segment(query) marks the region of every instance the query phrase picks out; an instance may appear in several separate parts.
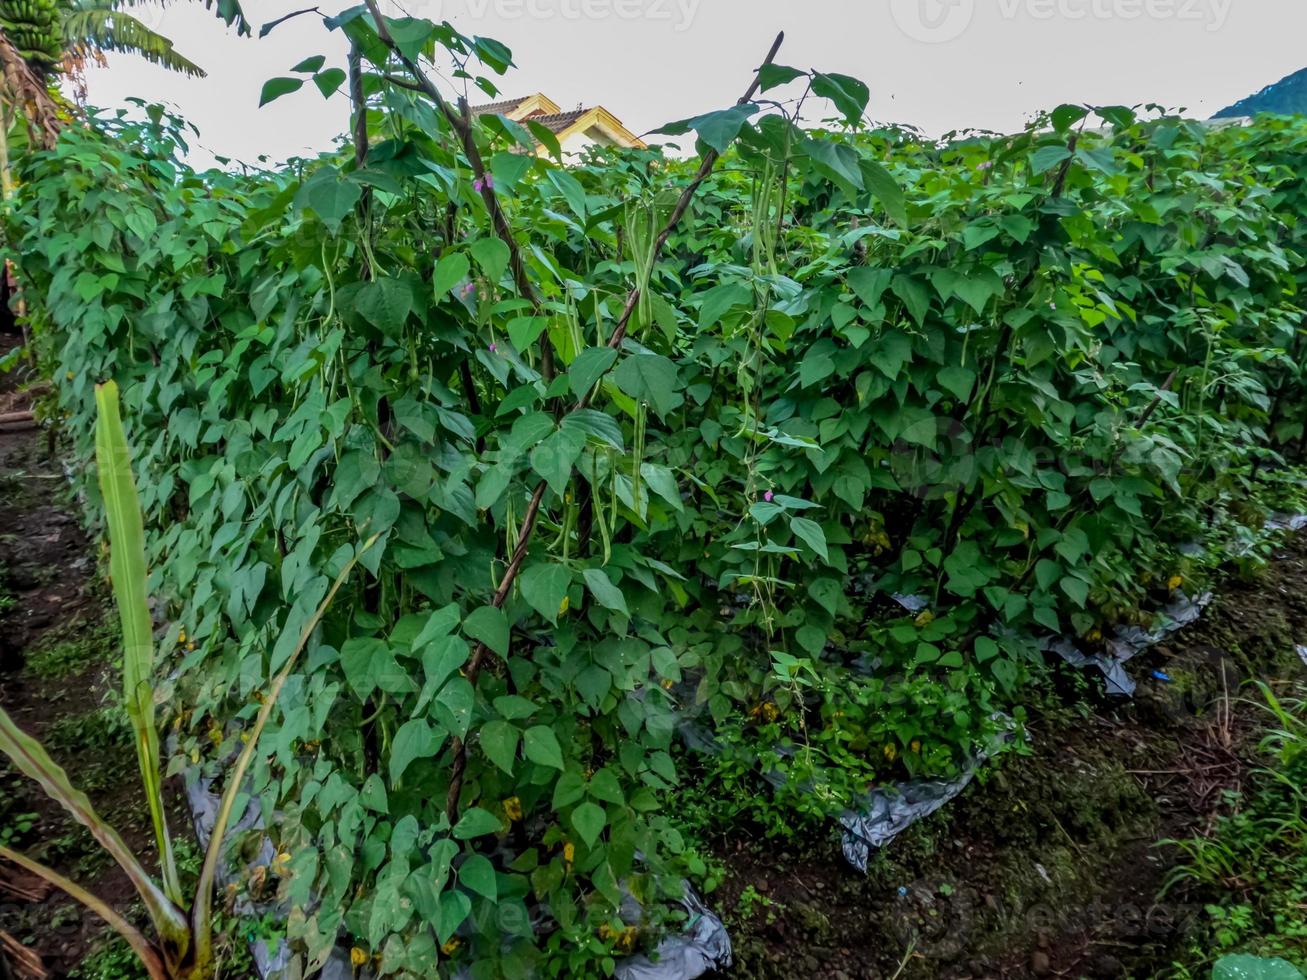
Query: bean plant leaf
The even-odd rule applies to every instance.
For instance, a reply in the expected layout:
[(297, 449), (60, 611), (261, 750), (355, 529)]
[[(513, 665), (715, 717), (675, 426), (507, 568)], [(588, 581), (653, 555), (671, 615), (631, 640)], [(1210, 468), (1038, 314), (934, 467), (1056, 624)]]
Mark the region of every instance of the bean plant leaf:
[(502, 828), (502, 821), (493, 814), (482, 808), (474, 807), (466, 810), (455, 825), (452, 832), (456, 839), (465, 840), (496, 833)]
[(561, 605), (571, 581), (571, 573), (567, 567), (559, 563), (546, 562), (530, 566), (521, 574), (520, 583), (523, 598), (543, 617), (553, 623), (557, 622)]
[(352, 213), (362, 194), (362, 188), (357, 182), (341, 175), (332, 168), (326, 167), (319, 170), (303, 184), (295, 196), (295, 206), (313, 211), (333, 234), (337, 232), (346, 217)]
[(560, 770), (565, 769), (560, 745), (554, 731), (547, 726), (541, 725), (527, 729), (523, 737), (523, 748), (526, 758), (540, 765)]
[(318, 73), (313, 76), (313, 81), (324, 98), (329, 98), (338, 91), (347, 78), (345, 70), (334, 67)]
[(491, 237), (485, 237), (475, 240), (470, 249), (471, 256), (481, 268), (488, 280), (498, 283), (508, 266), (510, 255), (509, 247), (500, 239)]
[(259, 107), (262, 107), (283, 96), (299, 90), (304, 85), (304, 79), (281, 76), (268, 79), (264, 84), (260, 94)]
[(478, 854), (470, 854), (459, 868), (459, 881), (465, 888), (493, 902), (498, 896), (495, 870), (493, 865), (485, 856)]
[(700, 141), (718, 153), (724, 152), (736, 138), (747, 121), (758, 112), (759, 107), (751, 103), (726, 108), (668, 124), (655, 132), (670, 135), (681, 135), (694, 130)]
[(807, 77), (809, 73), (795, 68), (770, 63), (763, 66), (759, 72), (760, 90), (765, 92), (793, 81), (802, 77)]
[(809, 157), (815, 169), (821, 174), (834, 182), (851, 199), (855, 199), (864, 188), (861, 163), (856, 150), (847, 145), (820, 138), (807, 138), (800, 143), (799, 149)]
[(520, 733), (517, 727), (506, 721), (500, 720), (493, 720), (483, 725), (479, 738), (479, 744), (490, 760), (507, 774), (511, 776), (514, 769), (520, 738)]
[(623, 615), (629, 615), (624, 595), (612, 582), (607, 573), (600, 569), (593, 568), (584, 570), (583, 577), (592, 595), (604, 606)]
[(305, 74), (314, 74), (321, 70), (325, 63), (326, 59), (325, 55), (319, 54), (305, 58), (290, 69), (293, 72)]
[(463, 623), (464, 632), (473, 639), (481, 642), (501, 657), (506, 656), (509, 648), (509, 625), (506, 617), (500, 609), (487, 605), (476, 609), (466, 617)]
[(414, 297), (407, 284), (396, 279), (386, 277), (377, 279), (364, 285), (358, 292), (355, 302), (356, 309), (369, 322), (387, 335), (394, 336), (400, 333), (413, 308)]
[(633, 398), (649, 403), (659, 417), (664, 418), (683, 403), (684, 399), (678, 392), (680, 385), (676, 367), (670, 359), (658, 354), (637, 354), (624, 358), (613, 373), (613, 380), (622, 391)]
[(791, 530), (825, 561), (829, 560), (826, 537), (821, 525), (809, 519), (795, 516), (791, 518), (789, 523)]
[(866, 84), (857, 79), (845, 75), (816, 72), (813, 76), (812, 91), (814, 95), (830, 99), (843, 116), (846, 125), (855, 126), (860, 122), (870, 98), (870, 93)]
[(572, 471), (585, 446), (585, 434), (574, 429), (562, 428), (552, 434), (531, 451), (530, 458), (532, 467), (548, 484), (556, 494), (563, 495), (571, 479)]
[(900, 185), (885, 167), (877, 161), (869, 159), (862, 159), (859, 164), (864, 184), (880, 202), (892, 220), (901, 226), (907, 226), (908, 218), (905, 193)]
[(442, 298), (467, 279), (470, 273), (470, 262), (466, 254), (461, 252), (452, 252), (441, 256), (436, 265), (432, 280), (433, 293), (437, 299)]
[(968, 398), (974, 386), (976, 378), (975, 372), (968, 368), (956, 365), (941, 369), (938, 375), (938, 380), (941, 386), (961, 400)]
[(1072, 157), (1072, 153), (1067, 147), (1059, 145), (1057, 146), (1046, 146), (1037, 150), (1031, 157), (1031, 168), (1036, 173), (1044, 173), (1061, 164)]
[(603, 807), (588, 801), (580, 804), (574, 809), (571, 815), (571, 821), (578, 834), (588, 847), (593, 847), (600, 835), (606, 823), (606, 815)]
[(397, 784), (410, 764), (413, 760), (435, 756), (440, 746), (441, 739), (425, 719), (417, 718), (405, 722), (395, 734), (391, 748), (389, 764), (389, 777), (392, 784)]
[(603, 375), (610, 369), (617, 359), (618, 353), (616, 349), (606, 346), (588, 348), (580, 353), (570, 365), (568, 371), (570, 388), (574, 396), (580, 398), (590, 391)]

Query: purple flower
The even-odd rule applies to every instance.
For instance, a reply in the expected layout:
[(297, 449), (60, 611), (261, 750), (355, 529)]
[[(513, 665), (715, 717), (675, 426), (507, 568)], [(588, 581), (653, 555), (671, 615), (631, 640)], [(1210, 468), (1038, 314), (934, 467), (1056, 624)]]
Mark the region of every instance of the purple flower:
[(469, 298), (475, 295), (476, 287), (475, 282), (467, 282), (461, 289), (461, 295), (465, 298)]
[(493, 342), (488, 344), (488, 350), (492, 353), (497, 352), (497, 344)]
[(773, 491), (769, 490), (763, 494), (765, 502), (770, 502), (774, 499), (774, 495)]
[(474, 189), (480, 192), (486, 190), (493, 190), (494, 185), (492, 175), (487, 173), (482, 177), (476, 178), (473, 183)]
[(981, 171), (987, 171), (991, 169), (994, 165), (992, 161), (985, 161), (978, 165), (977, 169)]

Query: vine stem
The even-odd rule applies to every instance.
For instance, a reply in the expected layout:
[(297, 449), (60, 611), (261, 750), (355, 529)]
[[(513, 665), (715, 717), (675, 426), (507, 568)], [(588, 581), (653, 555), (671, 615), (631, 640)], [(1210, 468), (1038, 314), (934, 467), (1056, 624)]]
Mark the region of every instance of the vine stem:
[[(490, 179), (476, 143), (471, 112), (466, 100), (460, 99), (458, 111), (453, 107), (416, 61), (404, 53), (395, 42), (378, 8), (376, 0), (364, 0), (374, 21), (379, 39), (402, 62), (416, 84), (400, 86), (423, 93), (432, 100), (457, 135), (476, 179), (475, 184), (489, 213), (495, 233), (509, 249), (509, 267), (520, 295), (529, 302), (537, 315), (545, 315), (543, 304), (531, 281), (521, 251)], [(541, 373), (547, 385), (555, 376), (553, 352), (546, 333), (541, 344)], [(385, 77), (393, 83), (400, 81), (386, 74)]]
[[(547, 483), (542, 480), (535, 487), (504, 576), (490, 604), (500, 609), (511, 593), (512, 587), (525, 559), (537, 522)], [(688, 209), (696, 192), (711, 173), (721, 153), (711, 148), (705, 155), (694, 178), (683, 190), (670, 216), (654, 243), (651, 261), (656, 262), (670, 237)], [(467, 747), (463, 739), (454, 739), (454, 754), (445, 809), (451, 823), (456, 822), (466, 766)], [(607, 346), (614, 349), (620, 349), (640, 297), (641, 291), (638, 285), (632, 288)], [(737, 102), (737, 106), (749, 102), (761, 87), (761, 70), (772, 63), (784, 40), (784, 31), (777, 36), (746, 93)], [(488, 651), (485, 643), (478, 642), (464, 671), (467, 680), (474, 685)], [(586, 392), (566, 414), (570, 415), (587, 408), (591, 392)], [(375, 0), (366, 0), (375, 15)]]

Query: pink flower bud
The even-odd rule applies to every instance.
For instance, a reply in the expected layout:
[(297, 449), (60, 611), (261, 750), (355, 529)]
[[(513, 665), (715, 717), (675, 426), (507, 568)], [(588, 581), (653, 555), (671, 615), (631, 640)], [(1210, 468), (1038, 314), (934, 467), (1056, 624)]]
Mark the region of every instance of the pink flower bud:
[(488, 346), (488, 350), (493, 353), (497, 352), (497, 343), (491, 342)]
[(764, 500), (767, 502), (772, 502), (774, 498), (774, 494), (770, 489), (764, 493)]

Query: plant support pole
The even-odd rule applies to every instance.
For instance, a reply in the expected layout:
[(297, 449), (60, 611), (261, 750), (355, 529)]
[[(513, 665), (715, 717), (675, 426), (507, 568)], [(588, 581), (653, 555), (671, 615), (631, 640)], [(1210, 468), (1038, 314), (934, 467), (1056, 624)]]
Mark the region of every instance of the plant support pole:
[[(491, 604), (496, 608), (502, 607), (523, 564), (538, 518), (547, 483), (542, 480), (535, 488), (506, 571)], [(656, 240), (653, 250), (653, 262), (657, 260), (664, 246), (688, 209), (697, 190), (708, 177), (721, 154), (711, 149), (705, 155), (696, 176), (682, 192), (672, 213)], [(454, 755), (445, 810), (451, 821), (455, 822), (466, 764), (466, 743), (460, 739), (453, 741)], [(619, 350), (640, 298), (640, 290), (638, 286), (631, 289), (608, 346)], [(736, 104), (745, 104), (753, 98), (761, 84), (761, 69), (772, 63), (784, 39), (784, 32), (778, 35), (748, 90)], [(474, 684), (488, 650), (485, 644), (479, 641), (464, 671), (469, 682)], [(568, 415), (585, 409), (589, 402), (588, 392), (573, 406)]]
[[(509, 266), (520, 295), (530, 303), (535, 314), (545, 315), (543, 305), (530, 280), (522, 254), (491, 181), (486, 179), (487, 172), (475, 140), (470, 110), (464, 101), (461, 106), (462, 112), (456, 111), (417, 63), (402, 52), (391, 36), (375, 0), (364, 0), (374, 20), (378, 36), (391, 52), (397, 56), (417, 84), (400, 86), (421, 92), (431, 98), (457, 135), (476, 178), (476, 183), (489, 214), (495, 233), (509, 249)], [(541, 346), (541, 372), (547, 385), (553, 380), (555, 373), (552, 350), (546, 336)], [(398, 85), (399, 80), (385, 76)]]

